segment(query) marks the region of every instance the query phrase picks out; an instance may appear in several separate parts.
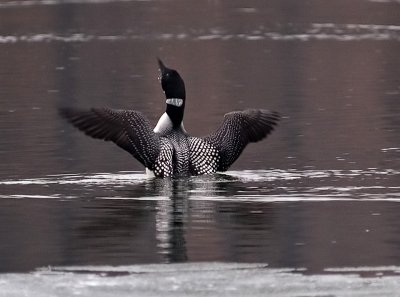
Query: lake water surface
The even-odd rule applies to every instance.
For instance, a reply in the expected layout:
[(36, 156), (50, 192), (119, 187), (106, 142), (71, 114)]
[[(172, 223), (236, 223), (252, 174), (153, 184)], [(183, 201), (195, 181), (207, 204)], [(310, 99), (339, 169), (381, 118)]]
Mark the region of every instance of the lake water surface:
[[(349, 1), (216, 1), (16, 0), (0, 2), (0, 273), (20, 273), (27, 280), (32, 272), (47, 266), (92, 270), (99, 265), (103, 267), (144, 264), (185, 263), (189, 265), (200, 262), (259, 263), (281, 273), (282, 267), (315, 275), (331, 273), (342, 275), (363, 267), (368, 275), (398, 275), (400, 263), (400, 49), (400, 6), (398, 1), (353, 0)], [(170, 180), (148, 179), (139, 163), (115, 145), (88, 138), (58, 116), (57, 109), (64, 106), (121, 108), (141, 110), (154, 125), (166, 107), (158, 78), (156, 57), (162, 58), (166, 65), (179, 71), (186, 83), (187, 99), (184, 124), (187, 131), (196, 136), (206, 135), (216, 129), (226, 112), (253, 107), (279, 111), (283, 117), (278, 127), (266, 141), (250, 145), (227, 173), (209, 176)], [(2, 275), (13, 289), (19, 283)], [(4, 296), (12, 296), (12, 289), (7, 289)]]

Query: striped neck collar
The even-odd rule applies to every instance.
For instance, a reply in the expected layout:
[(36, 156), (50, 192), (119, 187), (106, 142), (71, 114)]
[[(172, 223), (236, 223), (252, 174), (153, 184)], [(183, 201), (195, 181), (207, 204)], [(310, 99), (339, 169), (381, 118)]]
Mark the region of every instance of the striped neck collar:
[(183, 104), (184, 100), (180, 98), (169, 98), (167, 99), (166, 100), (166, 104), (169, 104), (177, 107), (181, 107)]

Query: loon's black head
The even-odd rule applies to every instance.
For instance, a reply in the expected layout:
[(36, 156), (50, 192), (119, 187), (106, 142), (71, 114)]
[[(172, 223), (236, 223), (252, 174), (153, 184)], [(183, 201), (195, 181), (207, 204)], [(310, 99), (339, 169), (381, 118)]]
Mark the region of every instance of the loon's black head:
[(185, 97), (186, 99), (184, 81), (176, 70), (167, 68), (159, 58), (158, 62), (160, 70), (160, 79), (163, 91), (166, 97), (166, 102), (167, 106), (166, 111), (172, 122), (175, 127), (179, 127), (183, 119), (184, 110), (185, 104)]

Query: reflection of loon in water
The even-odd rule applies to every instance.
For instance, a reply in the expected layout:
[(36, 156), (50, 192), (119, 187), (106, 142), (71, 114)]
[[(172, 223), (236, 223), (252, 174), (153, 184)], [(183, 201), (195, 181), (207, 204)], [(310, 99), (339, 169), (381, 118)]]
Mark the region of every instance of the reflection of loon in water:
[(115, 110), (107, 108), (93, 108), (89, 110), (82, 110), (66, 108), (60, 110), (61, 115), (68, 119), (71, 123), (91, 137), (112, 141), (122, 148), (130, 153), (150, 171), (158, 177), (198, 175), (214, 173), (218, 171), (226, 171), (238, 158), (248, 143), (260, 141), (270, 134), (280, 118), (278, 113), (260, 109), (250, 109), (232, 112), (225, 114), (222, 124), (215, 132), (203, 138), (190, 136), (183, 127), (183, 118), (186, 98), (185, 87), (183, 80), (176, 70), (168, 69), (159, 59), (159, 65), (161, 73), (161, 85), (166, 97), (166, 112), (162, 115), (153, 131), (146, 117), (136, 110)]
[(216, 210), (207, 206), (205, 207), (204, 201), (198, 201), (190, 199), (198, 195), (210, 197), (229, 193), (236, 192), (242, 188), (235, 183), (240, 179), (223, 174), (218, 174), (214, 175), (192, 178), (162, 179), (151, 179), (144, 182), (147, 192), (157, 193), (158, 196), (168, 197), (168, 199), (156, 200), (156, 206), (155, 223), (157, 246), (157, 250), (164, 262), (169, 263), (184, 262), (188, 261), (188, 251), (187, 242), (190, 235), (189, 226), (194, 216), (198, 220), (202, 218), (207, 221), (213, 215)]

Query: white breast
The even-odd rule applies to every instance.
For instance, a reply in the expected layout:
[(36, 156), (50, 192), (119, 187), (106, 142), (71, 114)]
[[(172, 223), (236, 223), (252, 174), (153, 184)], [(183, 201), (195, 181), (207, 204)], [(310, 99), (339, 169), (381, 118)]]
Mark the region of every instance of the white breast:
[[(170, 118), (167, 113), (164, 113), (160, 118), (156, 126), (153, 130), (156, 133), (161, 133), (161, 134), (170, 130), (173, 128), (173, 124)], [(181, 124), (181, 128), (186, 134), (186, 130), (184, 129), (183, 122)]]
[(156, 133), (161, 133), (169, 130), (172, 129), (173, 125), (172, 122), (167, 113), (164, 113), (160, 118), (156, 126), (153, 131)]

